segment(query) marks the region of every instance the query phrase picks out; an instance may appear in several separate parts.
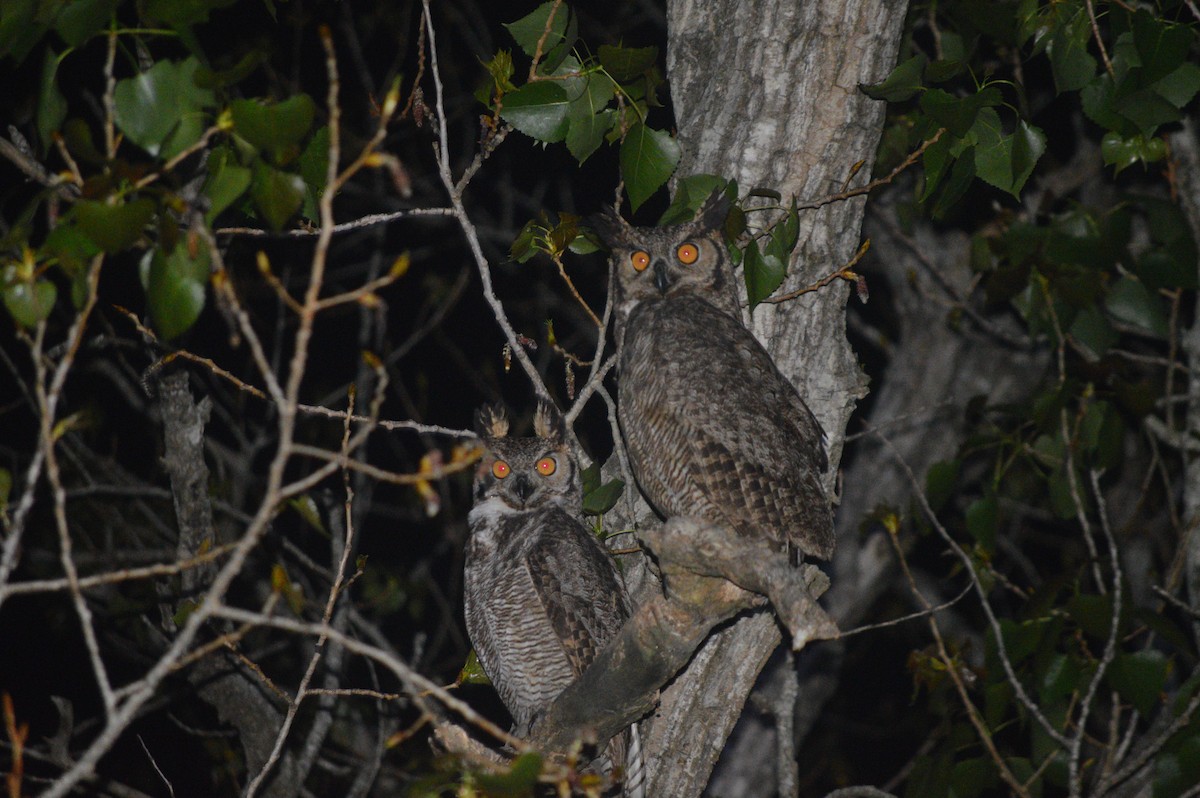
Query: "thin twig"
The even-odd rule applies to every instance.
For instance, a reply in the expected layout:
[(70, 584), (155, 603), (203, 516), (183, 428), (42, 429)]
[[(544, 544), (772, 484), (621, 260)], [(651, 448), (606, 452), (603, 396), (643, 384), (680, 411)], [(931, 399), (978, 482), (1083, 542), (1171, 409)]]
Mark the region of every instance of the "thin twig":
[(1114, 68), (1100, 32), (1094, 7), (1093, 0), (1084, 0), (1087, 10), (1093, 35), (1101, 55), (1106, 71), (1111, 78), (1115, 76)]
[(811, 292), (818, 291), (838, 279), (855, 282), (859, 279), (859, 275), (852, 271), (870, 249), (870, 240), (866, 239), (861, 245), (851, 260), (815, 283), (788, 293), (763, 299), (763, 303), (775, 304), (785, 302)]
[[(454, 210), (450, 208), (416, 208), (386, 213), (373, 214), (360, 217), (352, 221), (334, 225), (332, 232), (339, 233), (416, 217), (441, 217), (454, 216)], [(224, 227), (212, 231), (216, 235), (239, 236), (254, 236), (279, 238), (320, 236), (320, 228), (305, 228), (277, 231), (258, 228), (236, 227)]]
[[(75, 584), (81, 590), (122, 583), (129, 581), (175, 575), (187, 570), (202, 566), (221, 558), (233, 548), (233, 544), (227, 544), (210, 549), (203, 553), (182, 561), (132, 568), (84, 577), (77, 577)], [(0, 600), (12, 595), (44, 593), (61, 591), (73, 587), (69, 578), (58, 578), (26, 581), (9, 584), (0, 589)]]
[(971, 590), (969, 583), (957, 596), (937, 606), (932, 606), (918, 612), (912, 613), (887, 621), (860, 626), (840, 633), (839, 639), (844, 639), (851, 636), (888, 627), (895, 626), (913, 620), (932, 616), (953, 606), (963, 599)]
[[(453, 212), (466, 239), (481, 278), (483, 294), (504, 334), (513, 354), (528, 377), (536, 395), (547, 402), (554, 402), (536, 368), (521, 344), (518, 335), (512, 327), (492, 285), (490, 266), (479, 242), (477, 232), (463, 204), (461, 194), (457, 189), (451, 173), (444, 95), (439, 66), (435, 30), (433, 26), (429, 0), (423, 0), (423, 4), (431, 71), (435, 85), (435, 111), (438, 123), (438, 138), (436, 156), (439, 174), (450, 199)], [(574, 438), (573, 433), (568, 429), (569, 435)]]
[(891, 454), (905, 475), (924, 514), (939, 535), (961, 562), (979, 599), (996, 642), (998, 656), (1016, 696), (1021, 703), (1047, 734), (1064, 748), (1069, 748), (1070, 741), (1063, 732), (1055, 727), (1032, 699), (1016, 674), (1004, 640), (1003, 632), (970, 556), (954, 541), (929, 504), (921, 485), (907, 462), (888, 438), (872, 428), (876, 436)]
[(933, 607), (920, 590), (910, 569), (896, 532), (889, 529), (888, 536), (914, 597), (924, 606), (928, 621), (944, 671), (951, 679), (963, 707), (980, 740), (988, 752), (1002, 779), (1022, 798), (1029, 798), (1029, 793), (1010, 770), (1006, 760), (997, 748), (991, 734), (970, 697), (956, 663), (947, 650)]
[(1093, 707), (1093, 701), (1108, 668), (1115, 657), (1122, 603), (1123, 577), (1118, 548), (1109, 520), (1106, 506), (1099, 482), (1099, 471), (1090, 468), (1089, 473), (1092, 491), (1097, 507), (1096, 511), (1108, 548), (1112, 572), (1112, 621), (1103, 653), (1080, 705), (1079, 715), (1076, 722), (1076, 731), (1071, 743), (1068, 764), (1069, 793), (1072, 798), (1078, 798), (1082, 793), (1081, 755), (1088, 717)]
[(889, 184), (904, 171), (912, 166), (922, 157), (926, 150), (938, 141), (946, 132), (946, 128), (940, 128), (933, 136), (926, 140), (899, 165), (887, 175), (869, 182), (862, 187), (843, 191), (820, 198), (797, 202), (796, 209), (815, 209), (836, 202), (867, 194), (879, 187)]

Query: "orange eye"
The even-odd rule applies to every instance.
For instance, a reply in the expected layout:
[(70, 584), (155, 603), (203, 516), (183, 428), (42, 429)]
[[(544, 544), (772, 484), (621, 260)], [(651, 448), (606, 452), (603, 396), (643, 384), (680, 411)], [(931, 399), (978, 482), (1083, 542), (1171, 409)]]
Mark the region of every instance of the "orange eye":
[(499, 479), (504, 479), (510, 474), (510, 466), (504, 461), (500, 460), (496, 460), (493, 464), (491, 469), (493, 476)]
[(552, 474), (556, 471), (556, 461), (551, 457), (545, 457), (537, 462), (536, 466), (537, 472), (543, 476), (548, 476)]
[(694, 264), (699, 256), (699, 252), (698, 248), (695, 244), (688, 242), (680, 246), (677, 250), (677, 256), (679, 261), (686, 265)]
[(639, 272), (644, 271), (649, 265), (651, 260), (649, 254), (644, 251), (637, 251), (631, 254), (631, 263), (634, 269)]

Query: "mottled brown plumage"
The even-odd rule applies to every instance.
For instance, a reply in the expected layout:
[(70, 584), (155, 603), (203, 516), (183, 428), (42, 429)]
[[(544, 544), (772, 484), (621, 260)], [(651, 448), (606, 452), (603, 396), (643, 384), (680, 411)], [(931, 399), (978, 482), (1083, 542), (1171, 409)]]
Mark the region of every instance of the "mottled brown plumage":
[[(512, 716), (517, 736), (525, 736), (554, 699), (592, 663), (600, 649), (619, 631), (630, 612), (624, 586), (613, 560), (596, 536), (580, 521), (582, 494), (579, 468), (566, 443), (562, 422), (552, 406), (541, 404), (535, 422), (536, 437), (508, 438), (508, 423), (502, 411), (485, 407), (477, 417), (477, 430), (486, 448), (474, 480), (474, 505), (468, 517), (471, 533), (466, 549), (464, 587), (465, 621), (480, 662)], [(640, 752), (630, 752), (633, 731), (611, 740), (605, 752), (610, 764), (641, 776)]]
[(774, 541), (816, 558), (830, 559), (834, 546), (832, 520), (821, 477), (827, 466), (822, 430), (811, 412), (762, 346), (741, 322), (736, 289), (721, 230), (729, 206), (722, 196), (713, 195), (693, 222), (669, 227), (634, 228), (612, 212), (593, 219), (593, 228), (611, 249), (615, 273), (619, 384), (618, 415), (635, 478), (649, 501), (663, 516), (690, 515), (727, 525), (742, 534)]

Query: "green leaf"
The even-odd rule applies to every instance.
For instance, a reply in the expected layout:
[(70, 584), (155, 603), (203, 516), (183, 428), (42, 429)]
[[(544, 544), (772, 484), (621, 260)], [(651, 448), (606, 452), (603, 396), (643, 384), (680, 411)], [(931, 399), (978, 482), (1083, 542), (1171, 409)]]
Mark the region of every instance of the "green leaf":
[(950, 210), (956, 206), (959, 200), (965, 193), (975, 176), (975, 147), (970, 147), (961, 153), (955, 161), (948, 180), (933, 207), (932, 215), (938, 219), (943, 218)]
[(598, 462), (594, 462), (580, 472), (581, 480), (581, 485), (584, 495), (594, 490), (600, 486), (601, 473), (602, 465)]
[(1014, 666), (1019, 665), (1035, 653), (1050, 623), (1045, 619), (1034, 619), (1018, 622), (1003, 617), (999, 622), (1000, 629), (1005, 651)]
[(1178, 288), (1193, 289), (1197, 287), (1197, 268), (1194, 258), (1186, 263), (1182, 261), (1165, 248), (1156, 248), (1146, 251), (1137, 257), (1135, 267), (1136, 274), (1148, 288), (1155, 290), (1162, 288)]
[(1018, 119), (1015, 131), (1012, 135), (1012, 187), (1011, 192), (1015, 197), (1019, 194), (1046, 148), (1046, 137), (1041, 129), (1029, 124), (1023, 119)]
[(32, 328), (47, 318), (52, 310), (57, 297), (57, 289), (54, 283), (45, 280), (34, 282), (18, 282), (4, 289), (3, 298), (5, 306), (16, 322), (24, 327)]
[(1200, 66), (1191, 61), (1187, 61), (1153, 85), (1153, 91), (1177, 108), (1181, 109), (1188, 104), (1200, 89)]
[(244, 54), (237, 63), (227, 69), (215, 70), (202, 65), (195, 74), (194, 79), (197, 86), (207, 89), (221, 89), (235, 85), (251, 75), (260, 64), (267, 59), (269, 53), (264, 49), (255, 49)]
[(177, 28), (185, 28), (208, 21), (209, 14), (214, 10), (231, 5), (237, 0), (147, 0), (144, 13), (149, 19), (159, 20)]
[(193, 56), (181, 62), (161, 61), (154, 64), (148, 71), (117, 83), (114, 96), (116, 123), (125, 136), (153, 156), (169, 159), (199, 141), (207, 123), (205, 110), (215, 104), (213, 92), (197, 87), (193, 79), (199, 63)]
[[(555, 2), (546, 2), (529, 14), (514, 22), (503, 24), (513, 38), (525, 53), (531, 57), (537, 52), (538, 43), (545, 36), (542, 52), (547, 53), (552, 49), (565, 41), (568, 27), (569, 10), (565, 4), (559, 6), (555, 13)], [(553, 11), (554, 15), (547, 34), (547, 24)]]
[(268, 225), (275, 230), (280, 230), (302, 206), (305, 195), (305, 185), (303, 179), (298, 175), (280, 170), (259, 161), (255, 163), (251, 189), (251, 195), (257, 208)]
[(102, 250), (74, 224), (59, 224), (48, 235), (40, 249), (43, 258), (54, 258), (67, 270), (76, 270)]
[(1097, 65), (1096, 59), (1088, 53), (1088, 45), (1092, 34), (1090, 20), (1086, 11), (1082, 6), (1078, 6), (1057, 26), (1048, 43), (1048, 51), (1057, 92), (1061, 93), (1081, 89), (1096, 75)]
[(926, 150), (922, 157), (922, 162), (924, 169), (924, 185), (918, 198), (920, 202), (925, 202), (938, 187), (948, 168), (953, 162), (949, 151), (956, 138), (947, 132)]
[(612, 508), (620, 498), (626, 484), (621, 479), (615, 479), (584, 493), (582, 512), (586, 515), (602, 515)]
[(601, 66), (608, 72), (611, 77), (619, 82), (624, 82), (632, 80), (640, 76), (656, 64), (658, 53), (658, 48), (653, 46), (637, 48), (632, 48), (619, 46), (601, 45), (598, 49), (597, 53)]
[(1200, 782), (1200, 732), (1187, 732), (1171, 742), (1155, 761), (1153, 790), (1152, 794), (1153, 798), (1174, 798), (1184, 794)]
[(1116, 112), (1133, 123), (1145, 136), (1152, 136), (1161, 125), (1177, 121), (1183, 118), (1180, 110), (1172, 103), (1151, 89), (1143, 89), (1131, 93), (1117, 99), (1114, 105)]
[(1117, 654), (1105, 674), (1105, 681), (1125, 700), (1131, 704), (1144, 716), (1149, 716), (1160, 701), (1168, 670), (1168, 660), (1161, 652), (1151, 649), (1142, 651)]
[(992, 185), (1017, 197), (1045, 149), (1046, 137), (1039, 129), (1019, 120), (1014, 134), (1004, 135), (1001, 126), (999, 116), (993, 108), (984, 108), (979, 113), (971, 132), (977, 140), (975, 163), (977, 176)]
[(328, 175), (330, 132), (328, 126), (322, 126), (313, 134), (299, 160), (300, 173), (307, 188), (303, 205), (303, 215), (311, 219), (317, 219), (319, 215), (318, 203), (325, 188)]
[(980, 757), (960, 761), (955, 764), (950, 779), (954, 798), (976, 798), (986, 791), (998, 786), (999, 778), (994, 765), (990, 760)]
[(994, 107), (1001, 104), (1002, 98), (998, 89), (993, 86), (986, 86), (974, 94), (961, 98), (941, 89), (930, 89), (923, 94), (919, 102), (921, 109), (939, 125), (947, 128), (954, 136), (961, 137), (966, 136), (976, 122), (976, 118), (982, 109)]
[(1174, 71), (1187, 59), (1192, 33), (1187, 27), (1173, 24), (1157, 18), (1142, 7), (1134, 13), (1132, 21), (1133, 40), (1142, 67), (1142, 79), (1147, 83), (1156, 81)]
[(1101, 144), (1101, 153), (1105, 164), (1115, 166), (1115, 175), (1138, 162), (1146, 164), (1162, 160), (1166, 155), (1166, 146), (1162, 139), (1156, 137), (1150, 138), (1140, 133), (1126, 138), (1116, 132), (1108, 132), (1103, 138)]
[(891, 102), (898, 102), (909, 99), (921, 89), (921, 78), (927, 59), (923, 54), (919, 54), (899, 64), (882, 82), (875, 84), (860, 84), (858, 89), (873, 99)]
[(926, 498), (931, 508), (936, 514), (953, 494), (956, 487), (960, 466), (959, 461), (955, 460), (937, 462), (930, 466), (926, 475)]
[(1067, 612), (1080, 628), (1093, 639), (1100, 640), (1106, 640), (1110, 634), (1113, 616), (1113, 604), (1111, 595), (1102, 596), (1098, 595), (1082, 594), (1069, 599), (1066, 606)]
[(79, 46), (106, 27), (112, 14), (119, 4), (121, 0), (73, 0), (62, 7), (54, 21), (54, 29), (70, 47), (74, 48)]
[[(696, 174), (677, 180), (675, 188), (675, 194), (670, 205), (657, 222), (661, 226), (685, 223), (692, 220), (701, 206), (713, 192), (730, 186), (730, 181), (717, 175), (705, 174)], [(736, 200), (736, 188), (729, 199)]]
[(455, 681), (456, 685), (466, 684), (491, 685), (491, 680), (484, 671), (481, 664), (478, 659), (476, 651), (473, 648), (468, 654), (466, 659)]
[(129, 248), (138, 240), (157, 209), (155, 202), (147, 198), (141, 198), (112, 206), (100, 201), (82, 200), (77, 203), (73, 211), (80, 231), (105, 252), (113, 253)]
[(494, 87), (502, 93), (513, 91), (517, 88), (511, 81), (514, 72), (514, 67), (510, 50), (499, 50), (489, 61), (482, 63), (492, 79)]
[(216, 218), (235, 201), (246, 192), (251, 182), (251, 170), (239, 164), (232, 149), (225, 146), (214, 150), (210, 155), (208, 163), (208, 176), (202, 191), (209, 200), (209, 208), (205, 215), (205, 223), (211, 227)]
[(488, 796), (529, 796), (536, 785), (542, 769), (542, 757), (537, 753), (531, 751), (518, 756), (512, 763), (506, 774), (480, 773), (475, 775), (475, 779)]
[(4, 0), (3, 13), (0, 13), (0, 58), (10, 55), (18, 66), (47, 32), (48, 27), (38, 16), (39, 0)]
[(541, 81), (525, 85), (505, 96), (501, 114), (502, 118), (518, 130), (539, 141), (546, 142), (560, 142), (567, 136), (570, 99), (565, 88), (556, 81)]
[(12, 474), (8, 469), (0, 468), (0, 513), (4, 513), (7, 509), (9, 502), (13, 481)]
[(1124, 276), (1113, 285), (1106, 300), (1106, 306), (1109, 313), (1118, 320), (1137, 327), (1165, 339), (1168, 333), (1168, 326), (1161, 301), (1139, 281), (1129, 276)]
[(620, 147), (620, 167), (633, 212), (637, 210), (649, 197), (663, 185), (675, 170), (681, 155), (680, 146), (669, 133), (651, 129), (641, 123), (636, 123), (628, 132)]
[(1106, 401), (1094, 401), (1089, 404), (1080, 427), (1080, 442), (1096, 466), (1100, 468), (1108, 468), (1119, 464), (1122, 456), (1125, 431), (1123, 422), (1114, 405)]
[(616, 112), (605, 108), (616, 92), (610, 80), (598, 74), (590, 74), (585, 81), (583, 91), (571, 101), (568, 110), (568, 130), (566, 136), (566, 147), (581, 165), (602, 143), (606, 133), (613, 128), (616, 118)]
[(753, 241), (745, 248), (744, 269), (744, 276), (747, 287), (748, 300), (751, 310), (768, 297), (781, 285), (786, 276), (786, 262), (777, 255), (761, 252), (757, 241)]
[(42, 152), (48, 151), (51, 145), (53, 133), (60, 128), (67, 113), (66, 101), (56, 83), (56, 74), (59, 62), (59, 58), (51, 48), (47, 48), (44, 57), (39, 89), (37, 113), (37, 126)]
[(299, 143), (303, 141), (311, 127), (315, 114), (315, 104), (307, 94), (299, 94), (277, 103), (269, 104), (259, 100), (234, 100), (229, 108), (237, 134), (258, 149), (270, 152), (277, 165), (285, 165), (299, 154)]
[(76, 158), (97, 166), (101, 165), (105, 162), (106, 158), (95, 146), (92, 136), (91, 128), (81, 119), (76, 117), (68, 120), (61, 130), (67, 148)]
[(1102, 72), (1082, 89), (1080, 93), (1081, 105), (1085, 115), (1095, 123), (1108, 130), (1130, 135), (1136, 132), (1133, 124), (1118, 113), (1116, 109), (1116, 91), (1114, 82), (1106, 72)]
[(994, 551), (996, 534), (998, 523), (998, 503), (997, 498), (993, 495), (976, 500), (967, 508), (965, 516), (967, 530), (976, 541), (988, 552)]
[(1089, 306), (1081, 309), (1073, 321), (1068, 333), (1085, 352), (1092, 362), (1097, 360), (1107, 354), (1109, 349), (1117, 342), (1119, 336), (1102, 312), (1096, 306)]
[(206, 289), (210, 272), (207, 246), (199, 245), (193, 258), (185, 241), (181, 242), (168, 255), (157, 249), (148, 251), (143, 258), (140, 273), (146, 293), (148, 306), (155, 327), (163, 338), (171, 340), (190, 329), (199, 316), (206, 302)]

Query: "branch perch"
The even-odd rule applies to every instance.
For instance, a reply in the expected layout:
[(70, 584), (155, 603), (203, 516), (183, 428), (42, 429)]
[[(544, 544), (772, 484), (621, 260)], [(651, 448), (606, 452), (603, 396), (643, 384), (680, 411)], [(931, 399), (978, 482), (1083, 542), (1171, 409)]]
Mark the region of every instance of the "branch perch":
[(827, 577), (813, 565), (791, 566), (783, 553), (762, 542), (741, 537), (728, 528), (687, 517), (673, 517), (660, 527), (638, 533), (644, 549), (649, 550), (663, 571), (665, 593), (656, 594), (638, 608), (622, 630), (575, 683), (561, 693), (536, 726), (531, 743), (542, 750), (566, 751), (583, 729), (593, 733), (598, 741), (608, 739), (655, 708), (659, 689), (685, 666), (713, 628), (744, 610), (759, 607), (768, 598), (792, 635), (796, 651), (812, 640), (836, 637), (839, 630), (814, 600), (830, 586)]

